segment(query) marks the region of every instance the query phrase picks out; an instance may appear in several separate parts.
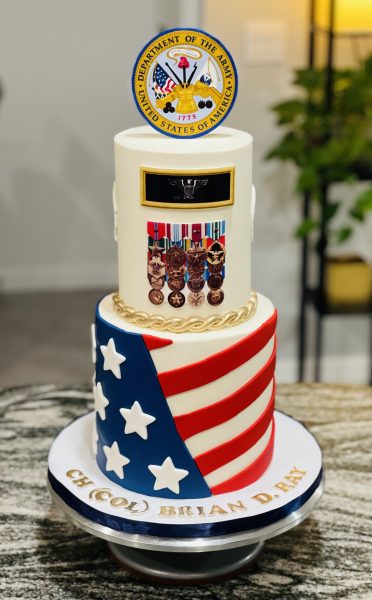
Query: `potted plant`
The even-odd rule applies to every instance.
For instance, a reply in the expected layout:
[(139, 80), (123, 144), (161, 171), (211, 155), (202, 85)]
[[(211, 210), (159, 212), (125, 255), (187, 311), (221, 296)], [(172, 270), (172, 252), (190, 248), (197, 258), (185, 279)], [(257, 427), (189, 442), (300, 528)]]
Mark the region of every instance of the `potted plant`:
[[(284, 130), (283, 136), (267, 155), (267, 159), (277, 159), (291, 162), (297, 166), (296, 191), (311, 198), (312, 216), (302, 221), (295, 232), (300, 239), (321, 231), (320, 205), (324, 189), (335, 183), (345, 183), (351, 186), (360, 181), (371, 182), (372, 178), (372, 54), (354, 69), (333, 70), (333, 88), (332, 109), (327, 111), (325, 102), (326, 74), (325, 69), (302, 69), (296, 71), (294, 83), (301, 92), (299, 96), (277, 104), (273, 107), (278, 123)], [(349, 304), (369, 303), (371, 298), (371, 267), (364, 262), (361, 270), (361, 258), (348, 255), (344, 260), (327, 258), (325, 288), (330, 301)], [(363, 191), (356, 195), (347, 210), (343, 223), (337, 225), (335, 217), (341, 213), (342, 199), (327, 200), (323, 217), (325, 224), (325, 244), (327, 249), (344, 242), (352, 235), (354, 222), (363, 222), (372, 208), (372, 184), (365, 184)], [(340, 277), (349, 279), (354, 263), (357, 267), (360, 294), (352, 293), (348, 300), (344, 295), (349, 286), (345, 284), (342, 296), (332, 289), (335, 275), (331, 273), (336, 267), (338, 284), (336, 288), (340, 289)], [(363, 286), (360, 279), (362, 271)]]

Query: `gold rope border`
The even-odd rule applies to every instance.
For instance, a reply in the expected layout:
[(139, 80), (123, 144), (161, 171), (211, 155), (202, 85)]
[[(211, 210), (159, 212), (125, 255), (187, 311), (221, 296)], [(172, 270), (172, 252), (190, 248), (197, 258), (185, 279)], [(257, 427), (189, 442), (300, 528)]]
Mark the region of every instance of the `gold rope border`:
[(163, 316), (135, 310), (135, 308), (126, 304), (120, 297), (119, 292), (113, 293), (113, 300), (114, 308), (119, 315), (127, 321), (135, 325), (146, 328), (162, 331), (170, 331), (176, 333), (192, 332), (196, 333), (208, 331), (215, 331), (220, 329), (237, 325), (248, 320), (255, 314), (257, 307), (257, 293), (252, 290), (248, 301), (236, 310), (233, 310), (221, 315), (212, 315), (208, 317), (193, 316), (188, 318), (176, 317), (167, 318)]

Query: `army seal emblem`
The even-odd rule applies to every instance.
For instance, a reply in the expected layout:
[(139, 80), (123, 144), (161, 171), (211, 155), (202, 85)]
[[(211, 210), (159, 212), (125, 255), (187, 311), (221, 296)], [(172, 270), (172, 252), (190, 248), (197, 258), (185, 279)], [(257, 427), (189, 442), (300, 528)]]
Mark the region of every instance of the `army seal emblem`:
[(222, 123), (233, 106), (237, 90), (237, 71), (231, 55), (221, 42), (203, 31), (191, 29), (173, 29), (161, 33), (150, 41), (140, 53), (133, 68), (132, 83), (133, 94), (139, 111), (152, 127), (169, 136), (183, 138), (198, 137), (206, 134)]

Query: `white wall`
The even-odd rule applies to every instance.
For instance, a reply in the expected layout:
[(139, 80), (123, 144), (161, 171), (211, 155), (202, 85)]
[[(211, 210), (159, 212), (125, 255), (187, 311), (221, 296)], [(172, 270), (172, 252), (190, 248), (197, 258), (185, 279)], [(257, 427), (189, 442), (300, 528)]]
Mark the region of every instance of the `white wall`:
[(0, 74), (4, 95), (0, 108), (0, 289), (11, 290), (108, 285), (116, 286), (116, 249), (112, 235), (113, 222), (111, 196), (113, 177), (113, 135), (122, 129), (143, 123), (131, 97), (130, 76), (135, 58), (142, 46), (157, 32), (159, 25), (167, 26), (167, 2), (110, 0), (106, 3), (99, 0), (2, 0), (0, 20)]
[[(133, 103), (130, 87), (130, 75), (134, 59), (142, 46), (161, 27), (184, 26), (195, 26), (198, 18), (198, 0), (193, 0), (188, 13), (188, 0), (143, 0), (139, 3), (122, 0), (2, 0), (0, 19), (0, 77), (5, 93), (0, 109), (0, 290), (45, 289), (96, 286), (116, 287), (116, 248), (112, 235), (113, 135), (121, 129), (143, 123)], [(226, 124), (250, 131), (254, 137), (254, 177), (258, 195), (253, 262), (253, 281), (255, 288), (271, 297), (279, 309), (279, 380), (295, 379), (296, 331), (298, 303), (299, 245), (291, 234), (299, 218), (300, 203), (293, 194), (293, 172), (279, 164), (264, 162), (263, 157), (279, 135), (269, 106), (292, 93), (291, 72), (294, 67), (304, 65), (306, 58), (307, 2), (295, 0), (261, 0), (257, 2), (242, 0), (202, 0), (203, 27), (221, 39), (231, 51), (237, 63), (240, 81), (238, 98)], [(324, 376), (329, 380), (366, 381), (368, 336), (365, 318), (345, 320), (329, 320), (326, 324), (326, 351), (330, 355)], [(287, 30), (283, 63), (279, 65), (249, 65), (242, 60), (245, 21), (253, 19), (281, 19)], [(359, 246), (365, 248), (366, 233), (359, 238)]]
[[(292, 78), (293, 69), (306, 66), (307, 54), (307, 40), (308, 2), (295, 0), (262, 0), (258, 2), (242, 0), (204, 0), (203, 27), (223, 41), (231, 52), (236, 62), (239, 76), (239, 91), (235, 105), (228, 119), (228, 124), (248, 131), (253, 135), (254, 143), (253, 179), (256, 186), (257, 196), (252, 272), (253, 286), (271, 298), (279, 311), (279, 362), (277, 373), (279, 381), (296, 380), (297, 330), (299, 295), (300, 245), (292, 234), (300, 219), (301, 201), (293, 192), (294, 171), (281, 163), (264, 160), (265, 155), (281, 135), (270, 107), (274, 104), (293, 95)], [(326, 381), (368, 382), (369, 326), (365, 317), (326, 318), (324, 337), (325, 355), (323, 375)], [(283, 60), (276, 64), (250, 64), (244, 61), (245, 27), (247, 22), (258, 21), (262, 23), (279, 20), (285, 31)], [(372, 259), (372, 245), (371, 226), (359, 230), (357, 235), (346, 249), (356, 249), (368, 258)], [(314, 322), (309, 327), (314, 330)]]

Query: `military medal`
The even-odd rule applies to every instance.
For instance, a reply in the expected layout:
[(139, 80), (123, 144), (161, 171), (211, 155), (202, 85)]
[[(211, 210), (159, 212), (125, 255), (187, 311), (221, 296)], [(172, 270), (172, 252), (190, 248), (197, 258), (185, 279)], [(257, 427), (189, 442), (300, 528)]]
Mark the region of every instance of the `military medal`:
[(207, 255), (207, 262), (212, 265), (217, 265), (223, 263), (225, 259), (225, 248), (222, 243), (218, 241), (214, 241), (208, 248)]
[(161, 260), (162, 254), (164, 252), (164, 248), (161, 248), (158, 241), (154, 241), (153, 245), (151, 246), (149, 246), (149, 250), (151, 253), (152, 258), (160, 258)]
[(187, 300), (189, 304), (195, 307), (202, 305), (205, 301), (205, 294), (202, 292), (190, 292), (187, 297)]
[(206, 134), (221, 124), (233, 106), (237, 90), (237, 74), (234, 62), (230, 54), (220, 41), (203, 31), (190, 29), (174, 29), (163, 32), (151, 40), (140, 53), (135, 64), (132, 77), (132, 88), (137, 107), (142, 115), (152, 127), (169, 136), (184, 138), (201, 136)]
[(148, 274), (149, 274), (156, 277), (164, 277), (165, 275), (165, 264), (158, 258), (153, 258), (149, 261), (148, 266)]
[(222, 286), (223, 282), (223, 276), (220, 274), (211, 274), (207, 281), (208, 287), (212, 290), (217, 290)]
[(212, 290), (208, 293), (207, 298), (209, 304), (213, 306), (216, 306), (221, 304), (224, 298), (224, 292), (220, 289), (218, 290)]
[(203, 288), (205, 284), (205, 280), (204, 277), (197, 277), (193, 278), (190, 278), (187, 283), (188, 288), (193, 292), (200, 292)]
[(218, 274), (222, 273), (224, 267), (224, 263), (220, 263), (214, 264), (208, 263), (208, 269), (211, 274)]
[[(186, 258), (186, 253), (181, 247), (174, 245), (166, 251), (166, 258), (167, 284), (170, 289), (174, 293), (180, 292), (186, 286), (184, 277), (186, 272), (186, 268), (185, 264)], [(184, 304), (185, 300), (182, 294), (183, 301), (181, 304), (177, 304), (177, 297), (170, 294), (168, 297), (168, 302), (176, 308)], [(172, 296), (173, 305), (170, 299)]]
[[(207, 301), (212, 306), (217, 306), (223, 302), (225, 292), (221, 289), (224, 283), (226, 250), (225, 245), (225, 221), (191, 223), (164, 223), (148, 221), (147, 225), (148, 241), (148, 258), (147, 275), (149, 283), (152, 289), (149, 293), (149, 300), (156, 305), (166, 301), (174, 308), (181, 308), (187, 302), (188, 306), (196, 308)], [(209, 289), (204, 291), (206, 281)]]
[(179, 268), (185, 263), (186, 259), (186, 254), (184, 250), (178, 246), (175, 245), (168, 249), (166, 253), (167, 269), (174, 268)]
[(165, 283), (165, 278), (163, 277), (157, 277), (150, 274), (148, 274), (148, 276), (149, 282), (152, 288), (156, 290), (159, 290), (163, 288)]
[(185, 296), (180, 292), (175, 291), (170, 293), (168, 297), (168, 301), (171, 306), (175, 308), (179, 308), (183, 306), (185, 302)]
[(160, 305), (164, 300), (164, 296), (162, 292), (160, 290), (153, 289), (151, 289), (148, 295), (149, 299), (152, 303), (156, 305)]
[(172, 279), (173, 278), (168, 278), (168, 283), (167, 281), (169, 288), (173, 291), (181, 291), (185, 286), (185, 281), (183, 277), (182, 278), (178, 278)]
[(204, 265), (201, 266), (196, 268), (189, 268), (188, 270), (189, 280), (192, 279), (196, 279), (200, 278), (204, 279), (204, 275), (205, 271)]
[(186, 257), (189, 270), (191, 268), (199, 267), (204, 264), (207, 258), (207, 251), (202, 247), (200, 247), (198, 241), (195, 245), (186, 252)]

